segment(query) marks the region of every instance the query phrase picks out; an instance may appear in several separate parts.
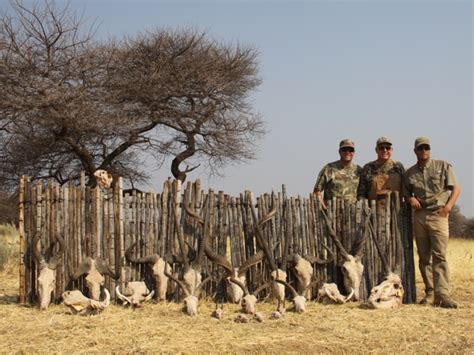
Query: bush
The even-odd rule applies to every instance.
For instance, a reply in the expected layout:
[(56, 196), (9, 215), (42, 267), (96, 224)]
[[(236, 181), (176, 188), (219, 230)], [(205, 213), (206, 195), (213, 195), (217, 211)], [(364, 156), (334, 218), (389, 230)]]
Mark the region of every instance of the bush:
[(18, 241), (19, 237), (18, 232), (15, 226), (11, 224), (4, 224), (0, 226), (0, 270), (3, 270), (6, 265), (13, 259), (18, 257)]

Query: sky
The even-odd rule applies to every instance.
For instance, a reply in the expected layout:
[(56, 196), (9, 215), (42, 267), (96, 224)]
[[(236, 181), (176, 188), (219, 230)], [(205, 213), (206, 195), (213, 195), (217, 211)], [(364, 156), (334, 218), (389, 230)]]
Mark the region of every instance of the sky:
[[(230, 0), (210, 1), (71, 0), (71, 9), (83, 11), (85, 17), (99, 23), (98, 38), (118, 37), (135, 34), (153, 28), (190, 28), (206, 31), (210, 37), (229, 43), (240, 43), (257, 47), (259, 54), (260, 75), (264, 82), (251, 97), (253, 107), (265, 121), (268, 133), (259, 143), (256, 160), (227, 168), (222, 173), (224, 177), (210, 176), (202, 167), (187, 176), (190, 181), (200, 177), (204, 189), (222, 190), (232, 196), (249, 189), (256, 195), (266, 192), (279, 191), (285, 185), (289, 196), (307, 196), (311, 193), (318, 173), (325, 164), (338, 159), (338, 144), (341, 139), (352, 138), (356, 145), (355, 162), (361, 165), (376, 159), (375, 142), (379, 136), (389, 136), (394, 142), (394, 159), (403, 163), (407, 169), (416, 162), (412, 147), (416, 136), (428, 136), (431, 140), (432, 158), (447, 160), (452, 164), (462, 191), (457, 203), (466, 217), (474, 217), (473, 162), (473, 5), (471, 1), (269, 1), (234, 1)], [(168, 163), (159, 170), (152, 172), (153, 180), (145, 189), (161, 192), (163, 181), (172, 174)], [(2, 7), (7, 5), (7, 0), (0, 0)]]

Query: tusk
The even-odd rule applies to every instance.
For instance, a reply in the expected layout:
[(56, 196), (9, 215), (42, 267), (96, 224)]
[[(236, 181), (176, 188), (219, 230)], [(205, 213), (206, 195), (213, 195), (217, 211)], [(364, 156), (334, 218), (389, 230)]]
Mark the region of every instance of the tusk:
[(143, 303), (148, 301), (149, 300), (153, 297), (155, 291), (154, 290), (150, 292), (145, 298), (142, 302), (143, 302)]
[(131, 304), (131, 303), (130, 299), (120, 293), (119, 288), (119, 286), (116, 287), (116, 292), (120, 300), (121, 299), (124, 303), (124, 304), (128, 303)]
[(351, 288), (351, 292), (346, 298), (344, 301), (344, 303), (348, 302), (353, 296), (355, 291), (353, 290), (355, 289)]

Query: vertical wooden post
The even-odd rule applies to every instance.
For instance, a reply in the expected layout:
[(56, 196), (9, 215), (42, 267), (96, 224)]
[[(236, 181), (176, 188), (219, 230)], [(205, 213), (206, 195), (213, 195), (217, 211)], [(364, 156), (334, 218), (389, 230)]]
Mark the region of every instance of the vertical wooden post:
[(19, 220), (19, 258), (20, 256), (19, 265), (20, 263), (19, 272), (19, 303), (24, 305), (25, 301), (25, 270), (24, 259), (25, 245), (24, 236), (24, 196), (25, 180), (25, 176), (21, 176), (20, 180), (19, 193), (18, 222)]

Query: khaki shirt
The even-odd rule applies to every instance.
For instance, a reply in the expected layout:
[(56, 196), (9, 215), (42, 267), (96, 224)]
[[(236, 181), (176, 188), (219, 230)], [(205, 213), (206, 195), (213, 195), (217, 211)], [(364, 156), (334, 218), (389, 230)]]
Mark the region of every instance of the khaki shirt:
[(430, 159), (427, 164), (423, 167), (416, 164), (407, 170), (405, 177), (405, 189), (404, 194), (406, 198), (413, 196), (419, 200), (423, 208), (428, 209), (437, 209), (446, 205), (450, 195), (450, 191), (457, 183), (452, 166), (446, 161)]
[(396, 191), (401, 192), (403, 179), (405, 172), (404, 166), (399, 162), (398, 162), (391, 159), (382, 164), (376, 161), (368, 162), (363, 168), (361, 179), (358, 191), (358, 196), (373, 200), (382, 197), (384, 197), (391, 192)]
[(359, 165), (354, 164), (344, 167), (340, 161), (335, 161), (324, 166), (319, 174), (313, 191), (324, 191), (324, 200), (326, 201), (330, 200), (334, 197), (342, 198), (349, 201), (354, 202), (357, 200), (357, 190), (362, 169)]

